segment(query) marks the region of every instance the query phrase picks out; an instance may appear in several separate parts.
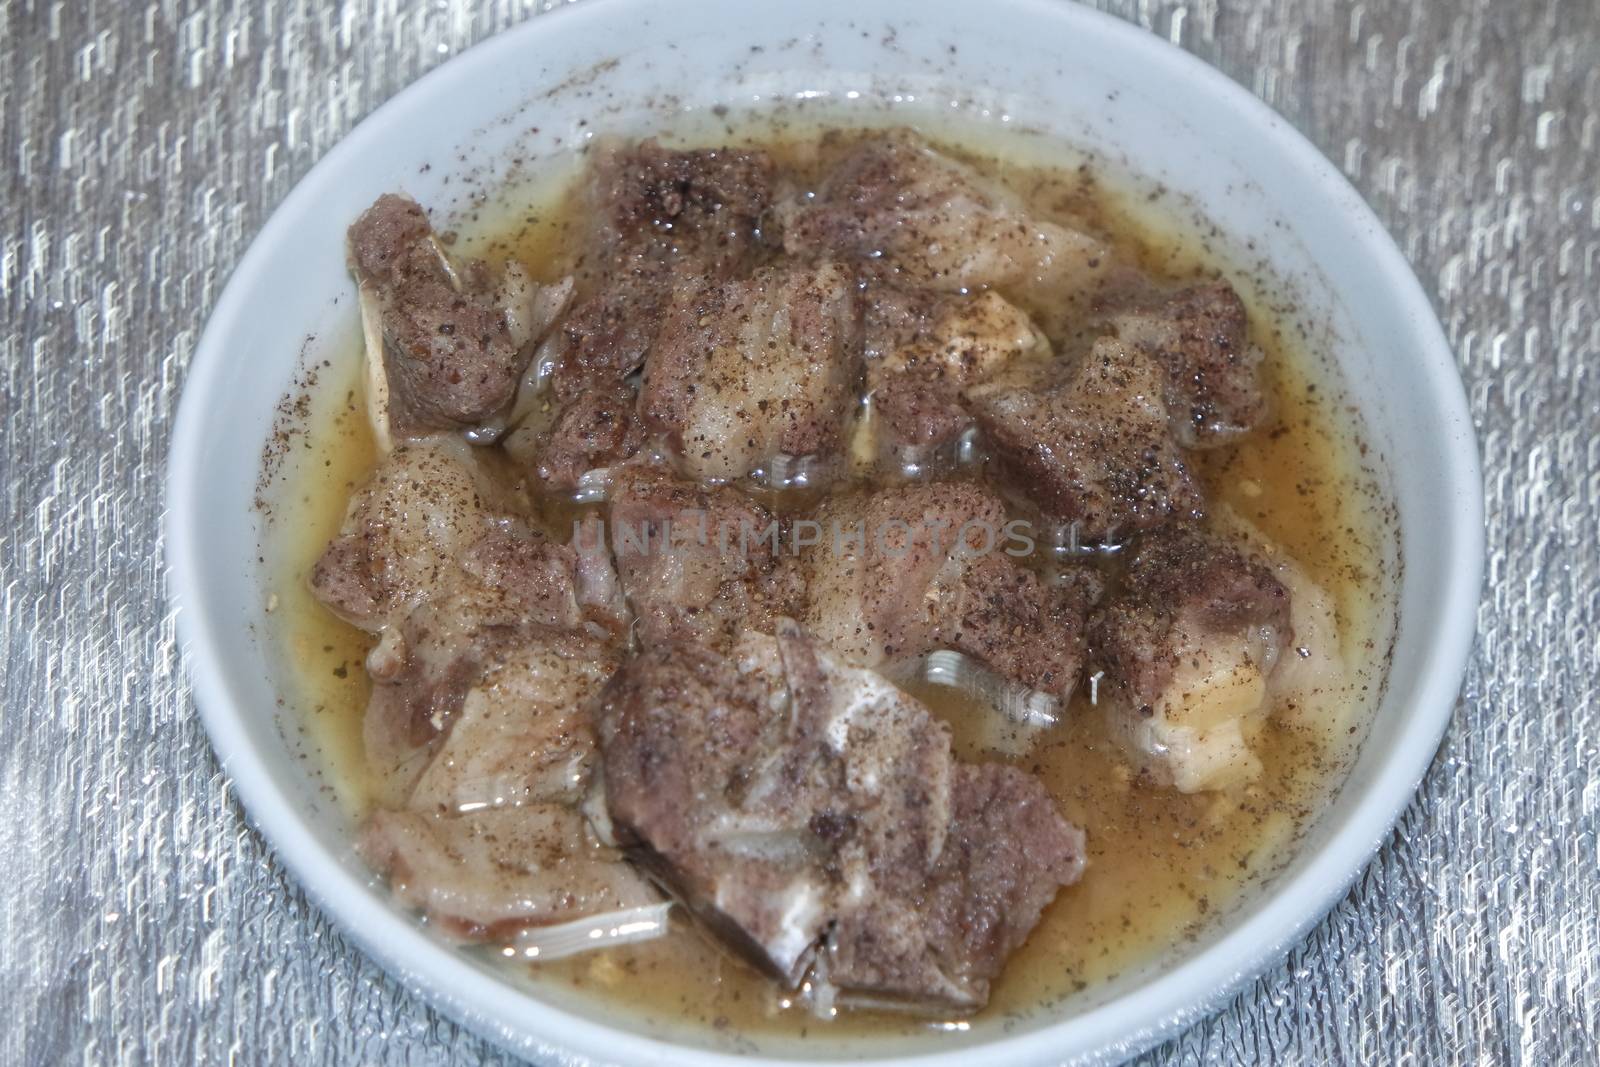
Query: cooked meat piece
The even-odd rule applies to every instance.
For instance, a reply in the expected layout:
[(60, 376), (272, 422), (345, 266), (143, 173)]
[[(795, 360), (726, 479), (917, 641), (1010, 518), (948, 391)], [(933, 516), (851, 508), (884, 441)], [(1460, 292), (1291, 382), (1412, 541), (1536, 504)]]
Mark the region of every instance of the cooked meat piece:
[(531, 628), (578, 629), (584, 622), (576, 587), (577, 556), (571, 547), (547, 541), (527, 524), (527, 502), (515, 486), (504, 484), (458, 438), (442, 438), (395, 449), (353, 499), (340, 533), (311, 570), (312, 591), (334, 611), (365, 630), (383, 635), (366, 662), (374, 684), (364, 724), (369, 768), (382, 798), (404, 798), (483, 669), (524, 639)]
[(315, 595), (334, 614), (360, 628), (370, 630), (378, 628), (387, 614), (390, 594), (386, 575), (379, 574), (363, 537), (340, 535), (330, 543), (314, 565), (307, 579)]
[(1263, 352), (1247, 340), (1248, 323), (1243, 303), (1230, 285), (1220, 282), (1182, 290), (1157, 309), (1120, 315), (1114, 320), (1120, 339), (1151, 351), (1165, 370), (1165, 394), (1173, 439), (1188, 449), (1220, 446), (1257, 427), (1266, 414), (1266, 399), (1258, 376)]
[(906, 485), (832, 496), (815, 513), (818, 542), (803, 553), (799, 562), (805, 585), (804, 625), (847, 662), (871, 668), (943, 648), (955, 649), (979, 659), (992, 670), (1023, 685), (1064, 697), (1077, 682), (1084, 655), (1083, 619), (1088, 602), (1079, 585), (1048, 586), (1005, 552), (1015, 549), (1002, 503), (973, 482), (943, 482)]
[(499, 290), (490, 284), (483, 264), (467, 261), (457, 264), (444, 254), (420, 205), (405, 197), (386, 193), (349, 229), (349, 264), (359, 283), (370, 352), (369, 400), (380, 445), (433, 432), (475, 428), (508, 410), (530, 353), (523, 346), (532, 327), (525, 312), (537, 298), (537, 289), (519, 269), (510, 272)]
[(539, 599), (524, 594), (542, 586), (548, 574), (520, 545), (483, 539), (470, 548), (456, 584), (425, 599), (389, 631), (369, 662), (375, 685), (365, 720), (366, 752), (380, 808), (363, 828), (362, 851), (379, 871), (390, 875), (396, 895), (456, 938), (519, 945), (525, 953), (550, 955), (599, 944), (577, 936), (527, 935), (525, 927), (602, 921), (608, 913), (651, 905), (657, 897), (619, 855), (597, 846), (580, 812), (596, 759), (589, 704), (616, 667), (615, 651), (599, 638), (539, 624)]
[[(347, 254), (353, 271), (359, 278), (381, 284), (397, 282), (404, 273), (412, 255), (420, 246), (434, 239), (432, 227), (422, 207), (410, 198), (396, 194), (383, 194), (358, 219), (347, 232)], [(431, 248), (424, 250), (435, 256), (435, 264), (442, 272), (444, 268)]]
[(632, 146), (603, 148), (595, 165), (594, 231), (588, 238), (583, 267), (590, 295), (564, 323), (570, 346), (557, 375), (557, 389), (565, 392), (563, 379), (585, 382), (621, 380), (640, 366), (673, 291), (679, 283), (725, 281), (745, 273), (765, 256), (763, 229), (772, 201), (773, 166), (765, 152), (718, 149), (675, 151), (648, 141)]
[(599, 266), (606, 277), (636, 276), (656, 280), (668, 275), (687, 276), (689, 271), (718, 281), (738, 275), (761, 257), (773, 198), (774, 167), (764, 151), (720, 148), (679, 151), (664, 148), (652, 140), (637, 145), (604, 151), (597, 165), (598, 206), (603, 231), (599, 246), (610, 257)]
[(1049, 343), (1024, 313), (991, 290), (969, 296), (928, 291), (908, 291), (877, 284), (867, 290), (863, 328), (866, 377), (883, 446), (908, 458), (919, 457), (923, 449), (953, 441), (972, 421), (961, 401), (965, 389), (988, 379), (1020, 357), (1049, 357)]
[[(546, 577), (521, 550), (500, 544), (490, 551), (469, 551), (464, 572), (476, 578), (425, 600), (384, 637), (371, 668), (375, 684), (365, 723), (367, 756), (381, 807), (366, 823), (362, 851), (380, 872), (389, 874), (397, 896), (456, 938), (513, 945), (525, 954), (550, 956), (602, 944), (609, 913), (653, 905), (657, 896), (619, 855), (596, 844), (580, 812), (596, 761), (589, 705), (616, 666), (615, 651), (598, 637), (540, 625), (517, 594)], [(573, 929), (534, 936), (526, 928), (572, 923)], [(398, 634), (397, 650), (385, 651), (391, 634)]]
[(1293, 635), (1289, 592), (1262, 561), (1214, 534), (1188, 524), (1176, 524), (1144, 536), (1137, 544), (1120, 589), (1092, 616), (1089, 637), (1093, 667), (1104, 673), (1100, 696), (1119, 736), (1156, 780), (1185, 792), (1222, 787), (1256, 775), (1261, 766), (1249, 747), (1249, 736), (1267, 710), (1267, 682)]
[(1009, 480), (1050, 518), (1075, 525), (1084, 541), (1099, 541), (1156, 527), (1174, 519), (1200, 515), (1204, 499), (1181, 453), (1169, 435), (1161, 371), (1148, 354), (1110, 338), (1102, 338), (1083, 359), (1061, 376), (1009, 376), (968, 390), (969, 406)]
[(914, 132), (902, 129), (866, 137), (826, 179), (815, 197), (804, 197), (784, 205), (784, 248), (792, 254), (850, 256), (872, 269), (912, 284), (956, 292), (986, 287), (1009, 290), (1089, 286), (1108, 262), (1106, 247), (1091, 237), (1030, 216), (1009, 192), (957, 161), (933, 149)]
[(1323, 729), (1332, 737), (1349, 736), (1345, 720), (1361, 714), (1359, 701), (1348, 698), (1352, 677), (1347, 671), (1333, 597), (1284, 548), (1226, 505), (1216, 515), (1218, 529), (1266, 566), (1288, 592), (1292, 645), (1285, 646), (1268, 681), (1277, 719)]
[(1084, 834), (1064, 821), (1039, 779), (1003, 764), (955, 765), (951, 793), (953, 811), (947, 835), (932, 872), (920, 889), (907, 884), (908, 896), (881, 896), (869, 907), (845, 912), (829, 939), (827, 979), (845, 993), (843, 1000), (869, 1006), (901, 1006), (906, 1001), (978, 1007), (987, 999), (989, 983), (1025, 940), (1061, 886), (1076, 881), (1084, 865)]
[(586, 475), (634, 455), (642, 444), (629, 377), (642, 365), (676, 289), (741, 277), (768, 254), (762, 230), (771, 202), (772, 164), (764, 152), (715, 149), (674, 152), (647, 141), (636, 146), (603, 148), (595, 165), (594, 230), (587, 236), (580, 274), (583, 294), (539, 353), (549, 375), (537, 409), (529, 411), (507, 447), (532, 468), (545, 487), (562, 491), (580, 487)]
[(599, 727), (608, 807), (620, 837), (704, 918), (781, 979), (794, 985), (821, 949), (818, 973), (845, 991), (932, 1008), (981, 1006), (1006, 955), (1023, 940), (1057, 889), (1076, 880), (1083, 866), (1083, 836), (1055, 811), (1040, 782), (1017, 770), (954, 763), (948, 733), (922, 706), (869, 671), (843, 667), (792, 622), (781, 620), (775, 638), (746, 634), (732, 659), (696, 645), (652, 648), (624, 666), (600, 698)]
[(639, 407), (647, 429), (662, 436), (683, 472), (700, 481), (730, 481), (789, 457), (832, 458), (841, 452), (846, 420), (854, 408), (859, 369), (859, 316), (852, 279), (835, 264), (761, 269), (749, 278), (683, 291), (668, 313), (645, 366)]
[[(517, 591), (466, 581), (434, 596), (414, 608), (399, 624), (388, 629), (368, 657), (366, 666), (374, 683), (364, 721), (364, 736), (369, 774), (380, 800), (392, 804), (406, 797), (486, 669), (503, 660), (541, 628), (537, 612), (528, 613)], [(563, 627), (577, 627), (580, 621), (570, 584), (565, 595), (571, 610), (561, 618)], [(566, 546), (545, 545), (548, 550), (567, 552)]]
[(1289, 623), (1290, 606), (1287, 591), (1263, 563), (1222, 538), (1192, 524), (1176, 524), (1139, 539), (1120, 588), (1096, 616), (1096, 649), (1116, 685), (1125, 687), (1138, 705), (1153, 705), (1167, 690), (1178, 661), (1170, 639), (1238, 631), (1260, 639), (1258, 662), (1269, 668), (1279, 648), (1294, 638)]
[(960, 387), (990, 378), (1020, 356), (1049, 356), (1049, 344), (1025, 313), (992, 290), (970, 295), (896, 289), (882, 284), (870, 287), (864, 300), (863, 345), (869, 381), (880, 381), (899, 373), (928, 369)]
[(463, 815), (436, 816), (410, 811), (379, 810), (365, 823), (358, 847), (369, 863), (388, 878), (398, 899), (426, 914), (430, 922), (458, 940), (504, 942), (529, 926), (549, 925), (651, 904), (659, 898), (647, 882), (612, 850), (598, 845), (589, 834), (582, 815), (564, 804), (538, 804), (478, 811)]
[(949, 615), (940, 619), (934, 638), (939, 646), (959, 650), (989, 666), (996, 673), (1031, 688), (1065, 698), (1071, 694), (1079, 679), (1086, 651), (1085, 619), (1100, 587), (1096, 573), (1086, 567), (1073, 569), (1049, 585), (1036, 573), (999, 554), (975, 559), (962, 576)]
[(947, 381), (936, 372), (912, 372), (889, 377), (871, 390), (872, 409), (877, 421), (877, 453), (899, 462), (912, 473), (920, 472), (932, 452), (957, 440), (972, 424), (972, 419)]
[[(617, 388), (641, 366), (659, 328), (661, 318), (676, 284), (673, 275), (664, 273), (659, 277), (638, 277), (630, 275), (602, 280), (600, 290), (576, 304), (561, 324), (544, 355), (550, 360), (550, 388), (555, 401), (567, 404), (590, 388)], [(689, 272), (685, 278), (698, 278), (698, 272)]]
[(398, 805), (406, 801), (458, 709), (481, 672), (486, 656), (494, 652), (495, 639), (506, 635), (504, 630), (479, 631), (464, 623), (456, 605), (446, 603), (436, 608), (426, 600), (388, 630), (367, 657), (367, 669), (373, 683), (363, 718), (363, 747), (371, 789), (378, 803)]
[(455, 438), (441, 438), (400, 447), (385, 456), (366, 484), (351, 499), (339, 534), (311, 570), (311, 586), (320, 600), (348, 622), (374, 633), (404, 617), (413, 607), (449, 581), (472, 546), (527, 509), (527, 501), (514, 488), (498, 482), (465, 442)]
[(363, 745), (371, 791), (378, 803), (402, 804), (409, 796), (480, 674), (514, 632), (503, 629), (480, 631), (464, 625), (453, 607), (424, 604), (391, 630), (368, 656), (367, 665), (373, 684), (363, 718)]
[(516, 486), (499, 480), (460, 439), (446, 438), (401, 447), (389, 454), (351, 501), (339, 534), (313, 567), (309, 580), (314, 594), (341, 617), (369, 632), (379, 632), (404, 619), (423, 601), (471, 591), (463, 600), (475, 626), (531, 623), (559, 627), (577, 626), (579, 619), (573, 583), (574, 555), (568, 547), (547, 542), (524, 518), (529, 502)]
[(462, 568), (473, 580), (470, 612), (481, 626), (536, 625), (559, 628), (578, 627), (580, 620), (575, 584), (576, 558), (571, 548), (550, 542), (520, 522), (510, 520), (504, 526), (491, 530), (470, 545), (460, 559)]
[[(736, 659), (699, 645), (655, 645), (625, 664), (600, 697), (597, 719), (607, 804), (618, 838), (666, 879), (711, 926), (791, 984), (799, 979), (830, 920), (832, 880), (820, 869), (831, 840), (849, 822), (855, 808), (872, 806), (849, 797), (845, 759), (888, 772), (886, 778), (855, 775), (862, 786), (874, 785), (887, 817), (903, 816), (903, 838), (935, 836), (948, 815), (948, 762), (938, 758), (936, 725), (879, 733), (894, 759), (880, 760), (873, 744), (847, 748), (851, 722), (838, 723), (831, 765), (820, 758), (828, 749), (828, 726), (809, 705), (791, 698), (772, 638), (746, 637)], [(878, 719), (892, 721), (903, 708), (883, 682)], [(839, 787), (839, 795), (823, 798), (830, 785)]]
[(805, 573), (806, 603), (800, 622), (847, 662), (871, 668), (896, 659), (914, 657), (937, 646), (937, 637), (957, 598), (962, 579), (977, 558), (964, 555), (970, 537), (979, 549), (992, 536), (994, 553), (1002, 549), (1006, 518), (1000, 501), (973, 483), (910, 484), (871, 492), (839, 493), (824, 501), (814, 517), (820, 539), (799, 560)]
[(607, 534), (623, 590), (635, 616), (637, 636), (647, 645), (670, 641), (709, 642), (726, 646), (744, 625), (761, 626), (768, 608), (763, 591), (773, 578), (778, 542), (773, 517), (729, 487), (704, 488), (657, 468), (636, 466), (621, 473), (613, 486)]
[(532, 471), (546, 491), (569, 491), (589, 488), (597, 472), (603, 473), (638, 452), (644, 437), (635, 413), (636, 392), (629, 384), (600, 379), (564, 398), (552, 392), (541, 403), (542, 410), (531, 413), (506, 440), (506, 451)]
[(594, 741), (587, 706), (618, 665), (613, 651), (599, 639), (575, 633), (531, 628), (501, 643), (511, 646), (477, 678), (462, 700), (458, 715), (415, 786), (407, 806), (425, 813), (452, 814), (538, 802), (578, 804), (589, 779), (594, 753)]

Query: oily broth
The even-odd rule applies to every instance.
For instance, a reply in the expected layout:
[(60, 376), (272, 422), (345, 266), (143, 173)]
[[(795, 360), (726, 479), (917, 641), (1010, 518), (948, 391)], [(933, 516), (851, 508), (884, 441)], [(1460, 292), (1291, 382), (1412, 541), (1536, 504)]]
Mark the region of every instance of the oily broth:
[(306, 578), (318, 557), (337, 533), (349, 499), (376, 466), (377, 450), (361, 391), (362, 355), (358, 331), (343, 347), (343, 357), (317, 369), (305, 392), (308, 409), (279, 480), (286, 490), (267, 514), (268, 527), (263, 540), (263, 564), (272, 576), (267, 608), (283, 661), (290, 666), (284, 699), (300, 711), (302, 735), (324, 773), (320, 777), (340, 808), (355, 819), (364, 815), (369, 805), (369, 785), (363, 755), (362, 714), (372, 687), (363, 662), (376, 640), (336, 617), (314, 598)]
[[(1360, 739), (1379, 688), (1392, 618), (1383, 573), (1387, 533), (1378, 482), (1364, 467), (1353, 420), (1318, 378), (1311, 353), (1286, 323), (1266, 313), (1271, 295), (1252, 279), (1229, 275), (1251, 312), (1252, 337), (1266, 350), (1265, 374), (1275, 413), (1267, 425), (1239, 445), (1192, 455), (1210, 500), (1235, 512), (1281, 546), (1333, 599), (1348, 676), (1346, 690), (1269, 720), (1254, 744), (1265, 770), (1259, 781), (1225, 793), (1189, 796), (1147, 785), (1134, 776), (1084, 693), (1019, 764), (1039, 774), (1068, 817), (1088, 833), (1089, 867), (1080, 883), (1064, 890), (995, 984), (990, 1005), (973, 1020), (1023, 1018), (1072, 995), (1144, 967), (1202, 931), (1284, 861), (1297, 834), (1329, 796)], [(370, 803), (361, 754), (361, 720), (370, 685), (361, 663), (372, 639), (336, 619), (313, 600), (304, 577), (342, 519), (348, 498), (376, 462), (359, 392), (360, 342), (352, 337), (347, 354), (314, 389), (304, 448), (268, 541), (278, 635), (293, 669), (288, 698), (304, 712), (306, 738), (347, 810), (358, 818)], [(600, 997), (608, 1012), (626, 1006), (632, 1026), (736, 1047), (759, 1039), (832, 1039), (966, 1029), (966, 1022), (851, 1011), (824, 1023), (677, 915), (673, 933), (660, 940), (538, 965), (531, 979), (556, 999)], [(1065, 152), (1049, 166), (1002, 135), (987, 132), (942, 145), (1008, 183), (1036, 212), (1098, 234), (1157, 280), (1174, 284), (1216, 274), (1219, 261), (1196, 225), (1181, 223), (1159, 197), (1112, 189), (1101, 167)], [(569, 253), (586, 204), (573, 169), (467, 217), (455, 250), (496, 261), (515, 255), (544, 281), (581, 267)], [(849, 135), (824, 142), (791, 126), (775, 138), (770, 131), (702, 139), (761, 143), (804, 188), (845, 148)], [(954, 690), (920, 683), (911, 690), (950, 726), (961, 758), (1000, 758), (976, 724), (984, 712)], [(1026, 306), (1065, 358), (1085, 349), (1094, 337), (1080, 306)], [(551, 535), (565, 540), (582, 509), (565, 501), (545, 501), (540, 519)], [(787, 495), (762, 501), (787, 511), (804, 502)]]

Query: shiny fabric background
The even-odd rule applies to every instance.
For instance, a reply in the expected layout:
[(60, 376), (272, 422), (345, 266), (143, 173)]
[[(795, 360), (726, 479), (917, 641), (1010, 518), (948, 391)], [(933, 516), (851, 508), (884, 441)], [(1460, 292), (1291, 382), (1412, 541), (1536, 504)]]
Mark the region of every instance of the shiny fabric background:
[[(191, 704), (164, 599), (159, 527), (166, 442), (186, 363), (212, 302), (255, 231), (308, 167), (372, 108), (433, 65), (541, 8), (512, 0), (374, 0), (247, 3), (242, 0), (9, 0), (0, 6), (0, 293), (4, 306), (0, 375), (0, 880), (0, 1063), (480, 1063), (506, 1058), (404, 993), (313, 913), (232, 801)], [(1189, 4), (1111, 0), (1104, 6), (1195, 52), (1269, 101), (1340, 165), (1388, 224), (1434, 298), (1465, 375), (1486, 459), (1491, 557), (1478, 648), (1454, 724), (1418, 798), (1376, 862), (1306, 943), (1214, 1017), (1146, 1057), (1148, 1063), (1600, 1063), (1600, 701), (1600, 372), (1600, 73), (1600, 9), (1593, 1), (1201, 0)]]

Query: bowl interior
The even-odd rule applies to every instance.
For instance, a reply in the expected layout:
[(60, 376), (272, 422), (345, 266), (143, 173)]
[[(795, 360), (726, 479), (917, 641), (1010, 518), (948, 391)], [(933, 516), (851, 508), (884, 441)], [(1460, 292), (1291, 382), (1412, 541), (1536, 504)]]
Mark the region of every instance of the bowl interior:
[(1162, 968), (1099, 990), (1068, 1018), (1043, 1019), (1015, 1034), (975, 1033), (921, 1046), (854, 1046), (850, 1053), (962, 1058), (953, 1044), (1002, 1040), (1021, 1061), (1114, 1057), (1145, 1045), (1211, 1006), (1292, 943), (1342, 893), (1410, 797), (1447, 721), (1470, 639), (1483, 553), (1476, 447), (1453, 363), (1424, 296), (1386, 235), (1352, 189), (1281, 120), (1221, 76), (1137, 30), (1069, 4), (1006, 0), (975, 21), (909, 0), (875, 5), (869, 18), (843, 0), (789, 6), (706, 0), (660, 9), (642, 0), (594, 0), (509, 32), (443, 67), (379, 110), (319, 164), (272, 218), (224, 292), (191, 367), (174, 440), (169, 485), (168, 552), (182, 635), (205, 722), (251, 816), (329, 914), (401, 978), (459, 1017), (526, 1052), (564, 1050), (600, 1060), (708, 1061), (714, 1054), (661, 1044), (583, 1006), (531, 999), (490, 967), (441, 945), (392, 908), (350, 849), (351, 828), (298, 751), (298, 723), (281, 720), (258, 553), (264, 473), (293, 460), (278, 401), (302, 390), (328, 353), (347, 351), (356, 326), (355, 292), (344, 266), (343, 229), (379, 193), (399, 188), (445, 213), (543, 168), (562, 166), (594, 135), (738, 124), (733, 112), (843, 113), (844, 121), (977, 122), (1016, 128), (1079, 146), (1188, 197), (1220, 229), (1241, 260), (1276, 277), (1362, 416), (1372, 461), (1388, 474), (1399, 531), (1398, 626), (1389, 683), (1367, 742), (1342, 791), (1272, 888)]

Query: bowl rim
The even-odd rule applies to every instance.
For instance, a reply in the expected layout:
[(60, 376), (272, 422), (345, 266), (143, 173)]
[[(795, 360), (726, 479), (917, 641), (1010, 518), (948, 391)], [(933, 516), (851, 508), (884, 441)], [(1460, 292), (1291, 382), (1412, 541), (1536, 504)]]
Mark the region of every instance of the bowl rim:
[[(386, 138), (398, 119), (463, 78), (472, 67), (509, 58), (559, 21), (569, 29), (582, 22), (601, 26), (641, 0), (591, 0), (534, 17), (478, 43), (416, 79), (365, 117), (320, 158), (273, 211), (230, 276), (189, 362), (169, 447), (163, 532), (169, 601), (196, 704), (224, 774), (234, 783), (245, 812), (312, 902), (391, 975), (457, 1020), (519, 1053), (562, 1051), (601, 1061), (736, 1065), (797, 1063), (785, 1056), (747, 1056), (676, 1043), (596, 1021), (535, 997), (488, 974), (393, 909), (366, 906), (371, 880), (362, 878), (317, 841), (306, 816), (251, 743), (221, 660), (194, 555), (204, 527), (197, 468), (204, 450), (200, 407), (216, 389), (232, 336), (274, 246), (291, 234), (295, 219), (368, 144)], [(1442, 478), (1450, 508), (1447, 553), (1454, 563), (1442, 594), (1439, 624), (1417, 669), (1417, 699), (1365, 791), (1351, 804), (1317, 856), (1261, 893), (1253, 910), (1201, 951), (1151, 974), (1143, 984), (1087, 1010), (976, 1045), (882, 1059), (902, 1064), (952, 1065), (969, 1062), (977, 1051), (1031, 1061), (1076, 1056), (1130, 1056), (1210, 1014), (1222, 1000), (1286, 954), (1327, 913), (1368, 865), (1413, 797), (1448, 727), (1475, 636), (1485, 557), (1484, 507), (1480, 461), (1475, 436), (1470, 447), (1451, 448)], [(1428, 401), (1456, 426), (1472, 427), (1466, 394), (1450, 347), (1422, 285), (1376, 215), (1349, 182), (1310, 142), (1261, 100), (1200, 59), (1133, 24), (1087, 7), (1050, 0), (1007, 0), (1008, 5), (1098, 34), (1131, 56), (1190, 80), (1272, 139), (1303, 182), (1350, 212), (1373, 268), (1410, 315), (1414, 358), (1426, 373)]]

